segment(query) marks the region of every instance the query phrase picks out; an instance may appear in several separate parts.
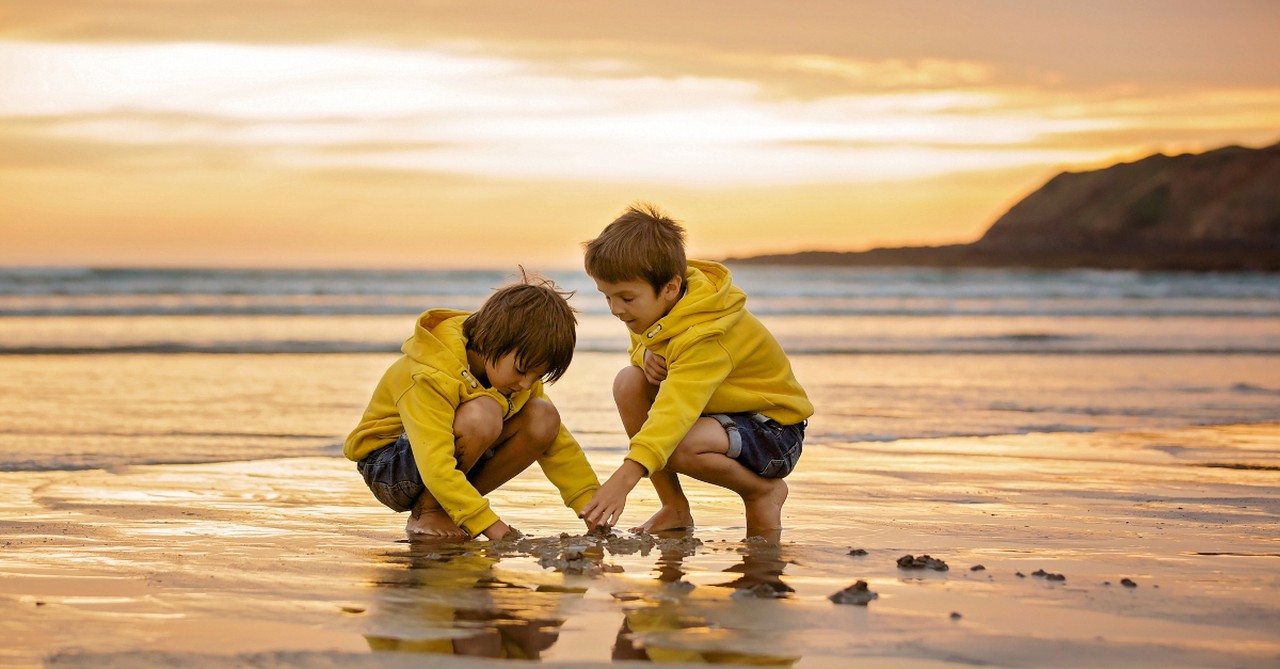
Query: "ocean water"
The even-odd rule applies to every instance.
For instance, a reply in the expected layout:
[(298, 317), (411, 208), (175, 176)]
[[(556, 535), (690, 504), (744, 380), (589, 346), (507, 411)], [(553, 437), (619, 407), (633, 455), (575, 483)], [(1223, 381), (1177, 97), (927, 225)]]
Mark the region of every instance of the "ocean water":
[[(982, 435), (1139, 430), (1280, 420), (1280, 276), (1068, 271), (734, 267), (735, 280), (749, 293), (748, 305), (780, 339), (816, 406), (807, 443), (834, 445)], [(410, 332), (415, 314), (429, 307), (476, 308), (494, 288), (515, 279), (514, 271), (378, 271), (61, 269), (0, 268), (0, 471), (108, 468), (141, 463), (186, 463), (337, 454), (379, 376)], [(626, 335), (582, 272), (549, 272), (563, 287), (577, 291), (572, 303), (580, 312), (579, 349), (570, 373), (548, 391), (586, 448), (611, 463), (626, 445), (609, 397), (612, 376), (625, 362)]]
[[(777, 333), (817, 408), (786, 504), (781, 542), (745, 540), (741, 502), (723, 489), (686, 480), (697, 532), (649, 543), (624, 532), (658, 508), (652, 485), (638, 485), (613, 535), (589, 538), (534, 467), (490, 495), (504, 519), (534, 537), (531, 546), (405, 540), (402, 518), (376, 503), (338, 447), (421, 309), (431, 306), (475, 307), (509, 273), (0, 270), (0, 586), (1, 665), (92, 667), (185, 666), (331, 667), (387, 665), (387, 649), (530, 657), (554, 663), (674, 659), (833, 669), (851, 666), (1219, 667), (1269, 666), (1280, 653), (1276, 529), (1280, 523), (1280, 278), (1274, 276), (856, 269), (736, 268), (753, 310)], [(583, 275), (563, 273), (582, 317), (580, 349), (568, 374), (549, 391), (602, 477), (613, 471), (626, 445), (608, 390), (624, 358), (625, 334)], [(868, 606), (836, 606), (827, 598), (861, 579), (880, 597)], [(944, 559), (949, 571), (904, 570), (897, 561), (906, 554)], [(208, 463), (189, 466), (137, 467), (146, 463)]]

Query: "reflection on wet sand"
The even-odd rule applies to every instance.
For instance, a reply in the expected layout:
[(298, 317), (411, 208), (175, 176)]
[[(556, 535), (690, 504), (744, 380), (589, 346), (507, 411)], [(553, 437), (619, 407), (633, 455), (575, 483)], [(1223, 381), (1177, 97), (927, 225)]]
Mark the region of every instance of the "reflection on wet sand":
[[(717, 636), (722, 626), (705, 615), (692, 615), (686, 601), (678, 595), (695, 587), (682, 579), (687, 573), (682, 562), (696, 552), (677, 543), (661, 548), (656, 566), (657, 579), (666, 585), (666, 592), (656, 596), (620, 597), (628, 602), (623, 605), (625, 617), (616, 637), (612, 653), (613, 660), (646, 660), (656, 662), (693, 662), (788, 666), (794, 664), (799, 658), (729, 650), (726, 644), (713, 644), (709, 649), (707, 642)], [(751, 597), (774, 598), (784, 597), (794, 590), (780, 580), (786, 563), (781, 556), (780, 537), (776, 534), (770, 537), (750, 537), (741, 550), (742, 562), (724, 570), (743, 574), (739, 579), (715, 585), (734, 589), (733, 597)]]
[[(587, 639), (614, 643), (607, 651), (614, 660), (792, 665), (800, 658), (748, 651), (744, 646), (760, 646), (758, 632), (735, 628), (734, 618), (742, 616), (743, 599), (777, 599), (793, 592), (780, 578), (787, 562), (777, 539), (753, 537), (736, 549), (742, 561), (723, 570), (739, 575), (733, 580), (711, 585), (732, 591), (698, 590), (686, 577), (703, 580), (712, 575), (687, 566), (686, 560), (702, 550), (702, 542), (688, 532), (661, 536), (602, 534), (478, 543), (418, 541), (381, 555), (370, 581), (374, 591), (366, 640), (372, 650), (453, 654), (483, 657), (538, 660), (559, 641), (561, 629), (569, 622), (574, 628), (590, 630)], [(627, 556), (633, 571), (639, 560), (653, 555), (653, 581), (611, 576), (624, 570), (609, 560)], [(612, 602), (623, 620), (615, 633), (616, 617), (582, 602), (592, 588), (610, 597), (594, 599)]]
[(741, 573), (740, 577), (735, 580), (717, 585), (735, 589), (734, 597), (786, 598), (795, 590), (782, 581), (781, 577), (786, 564), (780, 539), (780, 533), (774, 533), (768, 536), (753, 536), (748, 538), (742, 551), (742, 562), (724, 571)]
[(493, 658), (536, 659), (556, 642), (565, 617), (557, 613), (566, 590), (550, 591), (494, 570), (500, 559), (487, 551), (491, 547), (453, 542), (413, 542), (405, 552), (388, 553), (375, 578), (375, 600), (371, 609), (371, 626), (375, 631), (365, 635), (371, 650), (454, 654)]

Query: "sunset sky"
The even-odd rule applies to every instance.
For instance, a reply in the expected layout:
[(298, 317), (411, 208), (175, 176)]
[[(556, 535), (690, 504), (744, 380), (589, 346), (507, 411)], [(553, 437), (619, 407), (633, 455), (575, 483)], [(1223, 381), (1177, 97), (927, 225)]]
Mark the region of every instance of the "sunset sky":
[(205, 0), (0, 0), (0, 265), (180, 266), (509, 267), (518, 262), (540, 269), (580, 266), (580, 246), (633, 200), (653, 201), (689, 226), (691, 254), (701, 257), (972, 241), (1008, 207), (1060, 170), (1097, 167), (1154, 153), (1199, 151), (1233, 143), (1258, 147), (1280, 141), (1280, 3), (1271, 0), (943, 1), (506, 2)]

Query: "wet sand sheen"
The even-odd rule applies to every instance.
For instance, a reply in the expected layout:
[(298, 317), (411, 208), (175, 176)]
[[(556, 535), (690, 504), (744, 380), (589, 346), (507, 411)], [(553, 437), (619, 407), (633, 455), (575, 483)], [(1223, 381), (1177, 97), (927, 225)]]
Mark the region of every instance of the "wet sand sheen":
[[(404, 541), (401, 519), (373, 505), (347, 461), (328, 458), (0, 475), (0, 588), (1, 664), (37, 665), (50, 655), (57, 666), (235, 666), (251, 654), (261, 666), (400, 666), (406, 651), (601, 663), (617, 660), (754, 663), (831, 668), (869, 657), (892, 666), (932, 667), (984, 663), (1012, 666), (1242, 665), (1272, 660), (1280, 653), (1280, 573), (1275, 550), (1280, 501), (1280, 425), (1242, 425), (1142, 433), (1057, 434), (813, 446), (793, 479), (780, 543), (744, 542), (740, 503), (709, 486), (688, 485), (700, 527), (691, 535), (638, 541), (619, 532), (610, 540), (587, 536), (535, 468), (495, 496), (494, 507), (530, 537), (523, 543), (442, 544)], [(833, 604), (827, 597), (861, 579), (880, 596), (865, 606)], [(651, 489), (643, 484), (623, 520), (639, 522), (655, 508)], [(899, 568), (905, 554), (943, 559), (949, 570)]]

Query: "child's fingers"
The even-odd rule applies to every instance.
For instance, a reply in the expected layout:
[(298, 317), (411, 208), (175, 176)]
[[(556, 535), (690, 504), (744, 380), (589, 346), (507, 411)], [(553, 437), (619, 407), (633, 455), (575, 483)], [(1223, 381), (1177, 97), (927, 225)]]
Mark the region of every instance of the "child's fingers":
[(584, 509), (583, 519), (590, 524), (595, 525), (601, 525), (612, 526), (612, 523), (609, 522), (610, 512), (604, 509), (593, 509), (588, 511)]
[(615, 524), (618, 513), (610, 509), (595, 510), (589, 513), (584, 513), (584, 520), (597, 526), (604, 526), (611, 527)]
[(647, 381), (653, 385), (660, 385), (662, 381), (664, 381), (667, 375), (665, 368), (651, 365), (647, 365), (643, 370)]

